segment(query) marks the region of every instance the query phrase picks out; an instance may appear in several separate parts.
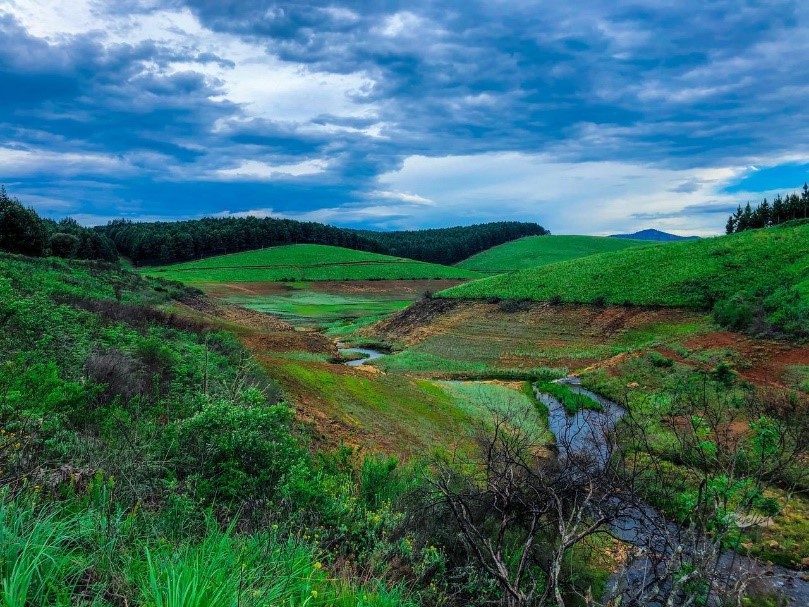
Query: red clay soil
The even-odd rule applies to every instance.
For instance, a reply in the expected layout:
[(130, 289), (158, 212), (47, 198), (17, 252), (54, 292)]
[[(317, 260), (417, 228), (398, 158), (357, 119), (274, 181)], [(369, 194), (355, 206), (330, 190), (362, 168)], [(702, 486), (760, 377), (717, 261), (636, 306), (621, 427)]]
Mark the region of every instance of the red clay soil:
[(179, 306), (194, 317), (215, 325), (224, 325), (235, 332), (244, 344), (257, 356), (269, 352), (280, 352), (301, 351), (336, 355), (337, 351), (333, 342), (322, 334), (298, 330), (290, 324), (283, 321), (272, 315), (225, 303), (203, 296), (184, 300)]
[(684, 343), (685, 347), (695, 352), (724, 349), (737, 353), (745, 363), (735, 369), (745, 379), (755, 384), (785, 387), (785, 382), (790, 366), (809, 366), (809, 347), (796, 345), (782, 341), (758, 339), (739, 334), (724, 331), (711, 333), (690, 339)]
[[(313, 394), (309, 387), (301, 384), (293, 377), (278, 371), (287, 360), (275, 358), (270, 355), (257, 357), (269, 375), (279, 383), (286, 394), (292, 397), (291, 403), (295, 409), (296, 419), (309, 427), (315, 447), (337, 448), (342, 445), (351, 447), (355, 452), (361, 454), (367, 451), (381, 451), (385, 453), (396, 453), (406, 460), (411, 452), (404, 450), (394, 434), (382, 432), (375, 432), (367, 427), (339, 419), (335, 416), (333, 403), (324, 402)], [(329, 373), (336, 375), (351, 375), (364, 372), (358, 367), (350, 367), (339, 365), (329, 365)], [(326, 363), (309, 363), (316, 368)]]
[[(392, 299), (415, 299), (426, 291), (435, 292), (461, 284), (468, 281), (461, 279), (420, 279), (416, 280), (383, 280), (317, 281), (307, 282), (306, 290), (332, 294), (338, 294), (388, 296)], [(298, 283), (272, 282), (263, 281), (259, 282), (203, 283), (197, 285), (209, 294), (216, 297), (281, 295), (302, 289), (294, 285)]]

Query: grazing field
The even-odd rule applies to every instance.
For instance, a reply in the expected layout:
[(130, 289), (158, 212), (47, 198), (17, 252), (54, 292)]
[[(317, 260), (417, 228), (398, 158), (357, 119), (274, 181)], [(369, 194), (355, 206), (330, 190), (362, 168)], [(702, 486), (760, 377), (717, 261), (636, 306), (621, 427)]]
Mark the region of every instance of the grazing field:
[(590, 236), (547, 235), (526, 237), (497, 246), (477, 254), (457, 264), (459, 268), (487, 273), (502, 273), (565, 261), (607, 252), (617, 251), (636, 246), (650, 246), (654, 244), (646, 241)]
[(161, 267), (143, 269), (144, 274), (189, 283), (284, 281), (330, 281), (398, 279), (466, 279), (480, 277), (477, 273), (463, 269), (325, 245), (304, 244), (283, 246), (226, 255)]
[(521, 420), (522, 427), (551, 443), (554, 438), (547, 428), (546, 416), (547, 412), (542, 404), (537, 401), (533, 395), (530, 383), (526, 382), (503, 383), (499, 382), (475, 382), (441, 381), (436, 383), (446, 392), (451, 395), (459, 407), (481, 423), (491, 423), (493, 416), (499, 415), (505, 417), (515, 416)]
[(408, 457), (418, 457), (434, 451), (443, 452), (467, 448), (471, 445), (472, 432), (477, 425), (489, 422), (493, 411), (504, 411), (509, 408), (522, 411), (533, 426), (542, 432), (544, 424), (535, 403), (518, 381), (514, 386), (464, 382), (438, 382), (402, 374), (382, 374), (371, 368), (353, 368), (310, 359), (276, 356), (269, 354), (258, 358), (270, 376), (276, 378), (288, 396), (294, 400), (298, 408), (299, 418), (313, 425), (315, 436), (328, 445), (346, 444), (364, 450), (382, 450)]
[(545, 379), (554, 379), (567, 373), (583, 370), (605, 361), (627, 356), (639, 349), (660, 343), (674, 343), (710, 332), (710, 323), (704, 315), (685, 311), (612, 308), (600, 309), (588, 306), (550, 306), (546, 304), (525, 302), (516, 310), (507, 305), (483, 302), (455, 302), (443, 300), (422, 301), (363, 332), (402, 350), (373, 362), (374, 366), (390, 372), (404, 372), (434, 377), (493, 376), (522, 373)]
[(707, 310), (714, 309), (726, 325), (738, 329), (746, 329), (756, 316), (766, 316), (770, 322), (789, 333), (805, 336), (809, 328), (809, 222), (756, 230), (720, 237), (645, 247), (634, 247), (621, 251), (596, 255), (522, 271), (506, 276), (494, 276), (440, 292), (439, 297), (478, 299), (494, 298), (559, 302), (678, 307)]
[(236, 305), (277, 316), (297, 327), (309, 327), (319, 329), (332, 336), (341, 336), (378, 321), (392, 313), (404, 308), (427, 292), (435, 292), (461, 283), (461, 280), (428, 280), (319, 281), (307, 282), (210, 283), (198, 284), (206, 293)]

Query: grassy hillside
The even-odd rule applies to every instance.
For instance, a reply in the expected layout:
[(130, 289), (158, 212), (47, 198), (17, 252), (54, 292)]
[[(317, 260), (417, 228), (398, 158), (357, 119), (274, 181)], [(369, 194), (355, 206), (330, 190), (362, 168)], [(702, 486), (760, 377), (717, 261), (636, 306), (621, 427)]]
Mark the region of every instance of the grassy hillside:
[(793, 224), (716, 238), (673, 243), (664, 246), (634, 247), (621, 251), (596, 255), (484, 279), (452, 288), (441, 293), (440, 297), (481, 299), (492, 298), (606, 304), (682, 307), (713, 310), (721, 322), (735, 328), (747, 328), (759, 321), (766, 321), (791, 333), (802, 335), (808, 333), (809, 303), (809, 224)]
[(499, 273), (541, 266), (595, 254), (621, 250), (638, 245), (650, 245), (648, 242), (624, 239), (589, 236), (532, 236), (509, 242), (479, 253), (457, 264), (457, 267), (480, 272)]
[(303, 244), (276, 247), (226, 255), (145, 270), (145, 274), (186, 282), (240, 282), (409, 279), (473, 278), (480, 275), (472, 271), (407, 259), (325, 245)]
[[(243, 605), (414, 605), (395, 584), (335, 575), (328, 569), (341, 552), (358, 555), (358, 567), (377, 549), (377, 539), (392, 529), (393, 514), (359, 477), (385, 481), (396, 467), (395, 461), (366, 459), (364, 463), (323, 452), (315, 461), (306, 438), (296, 431), (292, 407), (281, 401), (280, 391), (231, 334), (169, 312), (165, 307), (195, 294), (180, 287), (145, 278), (114, 265), (0, 255), (0, 575), (1, 605)], [(362, 538), (362, 545), (342, 531), (347, 528)]]

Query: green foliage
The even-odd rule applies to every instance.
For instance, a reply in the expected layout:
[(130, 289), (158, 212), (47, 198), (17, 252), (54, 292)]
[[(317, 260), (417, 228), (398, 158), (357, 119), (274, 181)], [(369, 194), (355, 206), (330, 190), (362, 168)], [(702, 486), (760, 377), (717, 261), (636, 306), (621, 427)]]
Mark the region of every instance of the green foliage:
[(595, 410), (601, 410), (602, 408), (600, 404), (588, 396), (575, 392), (569, 386), (562, 384), (550, 382), (540, 382), (536, 384), (536, 389), (541, 393), (548, 394), (552, 396), (561, 403), (569, 415), (573, 415), (580, 410), (586, 409)]
[(307, 244), (277, 247), (216, 257), (148, 270), (149, 275), (187, 282), (224, 282), (299, 281), (346, 280), (472, 278), (480, 275), (470, 271), (407, 259), (324, 245)]
[(360, 472), (360, 486), (363, 503), (373, 510), (378, 509), (386, 503), (392, 503), (417, 484), (414, 471), (406, 469), (403, 471), (397, 458), (383, 455), (370, 455), (363, 459)]
[(328, 245), (409, 258), (432, 263), (451, 264), (483, 250), (526, 235), (545, 234), (544, 228), (534, 223), (502, 222), (452, 228), (393, 232), (355, 231), (312, 222), (302, 222), (284, 219), (247, 217), (243, 218), (206, 218), (201, 220), (151, 223), (116, 220), (97, 230), (112, 239), (121, 252), (138, 264), (162, 264), (295, 243)]
[(649, 355), (649, 360), (653, 366), (659, 368), (664, 369), (673, 367), (674, 361), (670, 358), (663, 355), (656, 351), (652, 351)]
[(742, 294), (737, 294), (726, 300), (720, 300), (714, 305), (713, 312), (713, 317), (718, 324), (736, 331), (744, 331), (750, 326), (756, 314), (756, 307), (755, 303), (750, 301)]
[(682, 307), (716, 311), (717, 320), (735, 328), (746, 328), (760, 332), (768, 327), (755, 325), (758, 318), (779, 330), (794, 335), (805, 336), (809, 326), (809, 292), (805, 287), (809, 282), (809, 224), (773, 227), (767, 230), (749, 231), (722, 237), (631, 248), (616, 252), (599, 254), (467, 283), (439, 293), (437, 297), (484, 299), (494, 298), (545, 301), (557, 296), (564, 302), (591, 304), (598, 296), (607, 304)]
[(54, 256), (71, 259), (94, 259), (110, 261), (116, 261), (118, 256), (115, 246), (109, 238), (95, 230), (83, 227), (71, 218), (64, 218), (58, 222), (48, 219), (43, 221), (48, 235), (47, 253)]
[(723, 385), (728, 388), (732, 386), (736, 379), (737, 374), (728, 364), (723, 361), (710, 371), (710, 377), (715, 381)]
[(62, 220), (58, 223), (52, 220), (42, 220), (33, 208), (26, 208), (15, 198), (9, 197), (4, 187), (0, 185), (0, 249), (7, 252), (37, 257), (49, 255), (65, 258), (96, 259), (111, 261), (118, 259), (114, 244), (106, 237), (92, 230), (80, 226), (75, 220), (68, 218)]
[(2, 607), (25, 607), (32, 605), (68, 604), (67, 599), (76, 581), (76, 565), (74, 558), (75, 547), (72, 534), (76, 531), (75, 519), (58, 520), (53, 512), (36, 512), (33, 502), (21, 500), (11, 501), (6, 494), (0, 494), (0, 596)]
[[(171, 294), (161, 283), (109, 265), (0, 256), (0, 481), (9, 489), (0, 498), (0, 605), (17, 607), (89, 604), (108, 607), (107, 596), (120, 603), (174, 607), (217, 605), (410, 605), (409, 594), (366, 574), (367, 586), (326, 573), (326, 562), (337, 557), (354, 560), (363, 568), (394, 549), (388, 539), (401, 517), (393, 504), (418, 481), (414, 472), (392, 460), (314, 457), (294, 430), (292, 409), (279, 401), (278, 388), (256, 366), (233, 336), (204, 329), (154, 308), (155, 303), (170, 303)], [(268, 518), (285, 522), (266, 534)], [(230, 529), (222, 532), (214, 520), (230, 523)]]
[(259, 397), (257, 402), (236, 403), (224, 401), (206, 402), (199, 412), (178, 424), (176, 441), (172, 440), (178, 460), (177, 473), (194, 488), (196, 495), (205, 501), (214, 500), (230, 503), (247, 498), (272, 497), (275, 488), (288, 469), (303, 457), (299, 446), (290, 433), (292, 412), (285, 403), (269, 406)]
[(26, 208), (16, 199), (8, 196), (4, 187), (0, 186), (0, 249), (12, 253), (34, 256), (41, 256), (45, 253), (46, 241), (46, 231), (43, 223), (33, 208)]
[(388, 254), (401, 256), (443, 264), (454, 264), (479, 252), (525, 236), (549, 234), (549, 232), (536, 223), (513, 222), (497, 222), (467, 226), (410, 231), (381, 232), (377, 231), (358, 231), (360, 235), (381, 244)]
[(809, 184), (804, 183), (802, 191), (798, 193), (790, 193), (783, 197), (779, 193), (771, 204), (765, 199), (753, 208), (748, 201), (744, 209), (739, 205), (737, 211), (729, 217), (726, 226), (726, 234), (754, 229), (759, 229), (797, 220), (806, 220), (809, 216)]
[(71, 234), (61, 232), (57, 232), (50, 235), (48, 243), (52, 255), (64, 258), (73, 258), (79, 249), (80, 243), (79, 238)]
[(458, 267), (479, 272), (494, 273), (502, 273), (534, 267), (538, 267), (600, 253), (622, 250), (634, 246), (649, 246), (650, 242), (626, 239), (586, 236), (553, 236), (548, 235), (526, 237), (506, 243), (479, 253), (457, 264)]

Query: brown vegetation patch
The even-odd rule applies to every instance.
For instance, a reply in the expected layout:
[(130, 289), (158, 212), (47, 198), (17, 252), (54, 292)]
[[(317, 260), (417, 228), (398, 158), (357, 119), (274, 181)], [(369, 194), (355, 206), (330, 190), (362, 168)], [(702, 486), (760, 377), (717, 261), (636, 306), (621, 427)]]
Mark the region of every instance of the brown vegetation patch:
[(809, 365), (809, 347), (796, 345), (783, 341), (757, 339), (745, 335), (725, 331), (714, 332), (687, 340), (683, 345), (693, 352), (701, 352), (718, 349), (725, 349), (736, 353), (744, 364), (736, 369), (740, 376), (751, 383), (781, 387), (790, 387), (785, 385), (790, 365)]
[(292, 352), (296, 351), (337, 355), (337, 348), (330, 339), (319, 333), (299, 330), (274, 316), (269, 314), (214, 300), (208, 297), (203, 296), (184, 299), (176, 308), (211, 325), (223, 325), (234, 332), (255, 355), (261, 355), (273, 352)]
[(611, 337), (629, 330), (656, 323), (692, 322), (699, 317), (692, 312), (669, 309), (649, 309), (616, 307), (599, 307), (579, 305), (555, 305), (537, 302), (524, 302), (517, 311), (503, 311), (499, 302), (452, 300), (438, 298), (420, 301), (374, 326), (369, 332), (406, 345), (413, 345), (431, 336), (449, 331), (472, 318), (499, 321), (515, 327), (547, 327), (547, 345), (560, 345), (569, 343), (572, 336)]
[(383, 336), (387, 341), (401, 342), (407, 345), (412, 345), (442, 331), (438, 323), (442, 320), (451, 321), (451, 313), (462, 314), (471, 306), (464, 306), (460, 300), (438, 299), (426, 299), (417, 302), (400, 312), (396, 313), (363, 332), (369, 335)]
[(209, 317), (221, 320), (255, 330), (268, 331), (294, 331), (294, 327), (274, 316), (234, 305), (216, 301), (208, 297), (189, 297), (182, 300), (181, 304), (190, 311)]

